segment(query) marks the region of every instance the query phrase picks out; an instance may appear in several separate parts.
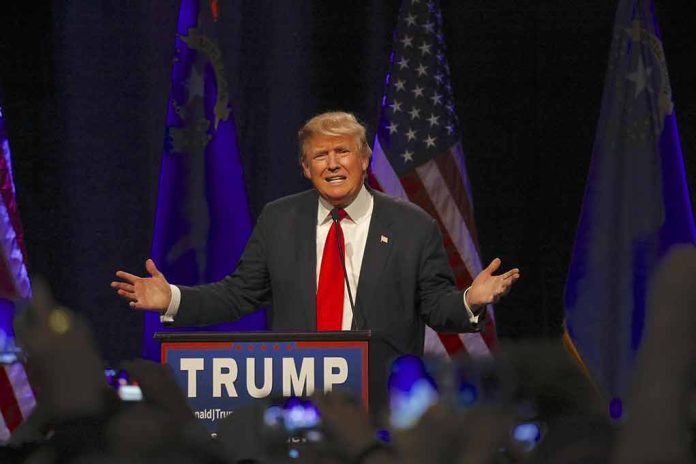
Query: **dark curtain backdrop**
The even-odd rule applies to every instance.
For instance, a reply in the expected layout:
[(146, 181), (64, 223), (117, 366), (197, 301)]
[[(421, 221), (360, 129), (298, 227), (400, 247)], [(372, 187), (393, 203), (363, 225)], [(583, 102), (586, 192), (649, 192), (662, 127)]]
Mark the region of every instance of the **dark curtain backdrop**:
[[(7, 3), (0, 18), (0, 81), (12, 148), (19, 206), (25, 229), (31, 272), (47, 276), (59, 301), (83, 313), (93, 326), (105, 357), (111, 362), (138, 356), (143, 321), (113, 294), (108, 285), (117, 267), (140, 273), (150, 248), (178, 4), (175, 0), (52, 1)], [(472, 186), (483, 260), (500, 256), (506, 266), (520, 266), (523, 278), (497, 309), (498, 333), (504, 338), (559, 336), (563, 317), (562, 294), (591, 153), (616, 4), (606, 0), (527, 1), (501, 0), (443, 0), (446, 42)], [(399, 1), (296, 1), (220, 0), (223, 21), (229, 31), (223, 44), (245, 169), (247, 191), (255, 216), (267, 201), (308, 187), (297, 166), (296, 131), (305, 119), (322, 110), (341, 109), (356, 112), (372, 129), (375, 125)], [(662, 0), (657, 2), (693, 203), (696, 199), (696, 76), (694, 67), (696, 10), (692, 0)]]

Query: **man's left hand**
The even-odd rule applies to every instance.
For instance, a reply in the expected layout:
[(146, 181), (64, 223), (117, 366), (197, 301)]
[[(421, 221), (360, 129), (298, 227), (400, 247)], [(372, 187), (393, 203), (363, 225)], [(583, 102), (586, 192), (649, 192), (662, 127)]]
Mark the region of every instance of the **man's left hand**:
[(481, 307), (491, 303), (495, 303), (502, 297), (508, 293), (511, 287), (518, 279), (520, 275), (519, 269), (515, 268), (499, 275), (492, 275), (500, 268), (501, 262), (500, 258), (495, 258), (488, 267), (479, 273), (473, 281), (471, 286), (466, 295), (466, 301), (470, 308), (475, 312)]

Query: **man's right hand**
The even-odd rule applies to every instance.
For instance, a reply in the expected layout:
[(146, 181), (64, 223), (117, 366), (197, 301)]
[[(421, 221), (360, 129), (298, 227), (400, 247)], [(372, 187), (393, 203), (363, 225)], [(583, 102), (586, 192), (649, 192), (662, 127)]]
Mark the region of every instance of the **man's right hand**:
[(116, 276), (122, 281), (115, 281), (111, 282), (111, 287), (117, 290), (118, 295), (129, 301), (130, 306), (135, 309), (157, 311), (164, 314), (170, 303), (172, 295), (170, 286), (163, 274), (158, 270), (152, 259), (148, 259), (145, 264), (146, 269), (151, 277), (141, 277), (122, 271), (117, 271)]

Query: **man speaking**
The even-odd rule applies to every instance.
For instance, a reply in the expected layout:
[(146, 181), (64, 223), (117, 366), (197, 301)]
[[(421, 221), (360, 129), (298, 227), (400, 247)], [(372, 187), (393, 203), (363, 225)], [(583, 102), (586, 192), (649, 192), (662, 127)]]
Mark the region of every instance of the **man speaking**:
[[(234, 273), (217, 282), (193, 287), (170, 285), (151, 259), (144, 264), (151, 277), (141, 277), (122, 271), (115, 273), (120, 280), (110, 284), (134, 309), (156, 311), (173, 326), (205, 325), (237, 319), (269, 303), (269, 327), (278, 330), (319, 331), (371, 329), (375, 340), (370, 351), (371, 378), (380, 377), (383, 386), (388, 362), (400, 354), (422, 355), (425, 323), (439, 331), (463, 332), (481, 330), (485, 304), (497, 301), (519, 277), (518, 268), (493, 276), (502, 263), (497, 258), (475, 278), (471, 286), (464, 292), (456, 289), (436, 221), (416, 206), (369, 189), (365, 184), (371, 153), (364, 127), (350, 113), (331, 112), (318, 115), (308, 121), (299, 132), (300, 162), (304, 175), (312, 182), (314, 189), (270, 202), (263, 210)], [(384, 392), (370, 392), (371, 399), (380, 403)]]

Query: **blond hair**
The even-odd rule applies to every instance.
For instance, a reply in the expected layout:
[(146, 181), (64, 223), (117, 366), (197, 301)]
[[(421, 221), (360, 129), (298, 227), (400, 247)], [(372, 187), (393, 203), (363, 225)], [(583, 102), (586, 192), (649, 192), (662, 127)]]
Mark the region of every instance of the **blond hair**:
[(345, 112), (326, 112), (317, 115), (308, 120), (298, 132), (299, 152), (299, 160), (302, 165), (306, 152), (307, 146), (312, 138), (317, 135), (334, 136), (348, 136), (354, 138), (361, 154), (369, 158), (372, 152), (366, 138), (366, 130), (364, 126), (353, 114)]

